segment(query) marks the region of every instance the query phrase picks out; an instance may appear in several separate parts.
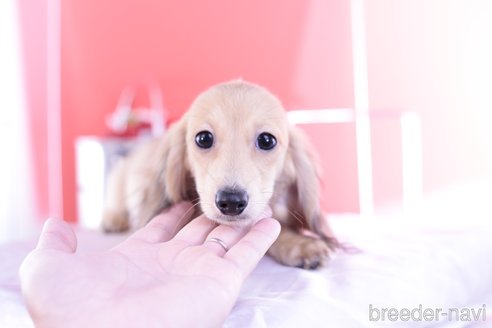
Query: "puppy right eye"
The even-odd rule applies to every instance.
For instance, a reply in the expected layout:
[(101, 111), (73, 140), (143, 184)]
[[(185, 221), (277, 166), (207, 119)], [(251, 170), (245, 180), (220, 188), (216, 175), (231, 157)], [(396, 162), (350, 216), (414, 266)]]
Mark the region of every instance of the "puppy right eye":
[(196, 143), (198, 147), (205, 149), (211, 148), (213, 144), (214, 140), (213, 135), (211, 132), (207, 131), (200, 131), (195, 137), (195, 143)]

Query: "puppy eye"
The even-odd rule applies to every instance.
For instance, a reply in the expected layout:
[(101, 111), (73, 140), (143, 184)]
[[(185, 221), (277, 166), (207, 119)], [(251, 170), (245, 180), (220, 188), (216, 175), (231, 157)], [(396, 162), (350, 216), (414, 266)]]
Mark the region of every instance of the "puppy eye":
[(214, 140), (213, 135), (211, 132), (207, 131), (200, 131), (195, 137), (195, 143), (196, 143), (198, 147), (205, 149), (211, 148), (213, 144)]
[(256, 144), (258, 148), (262, 149), (263, 150), (271, 150), (276, 146), (277, 142), (276, 138), (271, 134), (266, 132), (262, 132), (257, 138)]

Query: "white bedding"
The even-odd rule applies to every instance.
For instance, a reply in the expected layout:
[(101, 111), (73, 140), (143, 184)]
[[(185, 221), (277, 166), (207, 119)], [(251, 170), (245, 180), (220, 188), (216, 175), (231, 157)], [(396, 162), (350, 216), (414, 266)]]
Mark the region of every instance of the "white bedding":
[[(456, 221), (415, 219), (362, 219), (357, 216), (346, 215), (331, 218), (333, 228), (342, 242), (352, 246), (358, 250), (335, 255), (328, 267), (317, 271), (309, 271), (281, 266), (269, 258), (264, 258), (246, 282), (236, 305), (225, 323), (225, 327), (355, 327), (392, 326), (485, 327), (492, 326), (492, 223), (484, 218), (466, 219)], [(34, 245), (35, 238), (29, 241), (0, 246), (0, 327), (32, 327), (19, 293), (17, 270), (23, 258)], [(452, 307), (457, 309), (446, 316), (434, 313), (433, 321), (425, 321), (422, 314), (419, 321), (409, 320), (390, 321), (386, 314), (385, 321), (371, 321), (381, 314), (382, 308), (413, 311), (414, 320), (427, 308), (441, 309), (441, 313), (448, 313)], [(81, 252), (110, 247), (123, 237), (110, 237), (95, 232), (79, 231), (79, 248)], [(478, 320), (473, 321), (473, 314), (478, 315)], [(457, 310), (461, 317), (461, 322), (456, 316)]]

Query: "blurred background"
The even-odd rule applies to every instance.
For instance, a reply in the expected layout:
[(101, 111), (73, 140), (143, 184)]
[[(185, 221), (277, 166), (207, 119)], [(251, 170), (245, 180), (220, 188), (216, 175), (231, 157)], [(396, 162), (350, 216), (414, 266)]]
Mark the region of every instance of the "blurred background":
[(216, 83), (240, 77), (265, 86), (280, 98), (294, 121), (300, 123), (317, 149), (322, 170), (323, 207), (329, 213), (353, 212), (368, 215), (408, 211), (424, 211), (438, 218), (468, 219), (474, 213), (492, 213), (492, 40), (492, 2), (485, 0), (345, 0), (241, 1), (139, 0), (72, 1), (50, 0), (3, 0), (0, 5), (0, 93), (2, 101), (0, 120), (0, 241), (21, 238), (48, 216), (57, 216), (71, 222), (97, 222), (95, 210), (103, 185), (106, 144), (119, 136), (107, 126), (108, 117), (123, 103), (129, 89), (132, 107), (160, 108), (166, 127), (179, 119), (199, 92)]

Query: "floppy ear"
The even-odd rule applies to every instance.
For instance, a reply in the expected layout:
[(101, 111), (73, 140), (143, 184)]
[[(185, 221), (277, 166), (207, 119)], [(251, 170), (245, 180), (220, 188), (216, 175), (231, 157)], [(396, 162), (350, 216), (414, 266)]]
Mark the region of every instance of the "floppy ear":
[(317, 165), (317, 161), (311, 146), (306, 137), (298, 128), (291, 126), (289, 132), (289, 146), (287, 155), (291, 162), (294, 171), (292, 175), (292, 196), (295, 198), (292, 204), (296, 204), (294, 211), (301, 215), (306, 228), (307, 228), (321, 237), (332, 247), (336, 246), (336, 241), (333, 237), (326, 218), (322, 212), (320, 205), (320, 190), (319, 185), (320, 179)]
[(190, 192), (193, 181), (188, 170), (186, 158), (186, 148), (185, 135), (186, 123), (185, 119), (182, 119), (173, 125), (160, 140), (155, 140), (157, 147), (153, 148), (147, 148), (153, 150), (154, 154), (148, 153), (144, 154), (147, 158), (142, 156), (140, 160), (148, 162), (149, 170), (145, 180), (145, 184), (139, 187), (142, 193), (142, 199), (138, 200), (137, 226), (142, 226), (165, 209), (180, 201), (193, 199)]
[(194, 197), (193, 188), (194, 183), (191, 177), (187, 160), (186, 143), (185, 137), (186, 135), (186, 116), (170, 127), (165, 136), (161, 151), (162, 155), (162, 163), (159, 174), (158, 183), (162, 186), (164, 186), (165, 202), (170, 205), (183, 200), (190, 200)]

